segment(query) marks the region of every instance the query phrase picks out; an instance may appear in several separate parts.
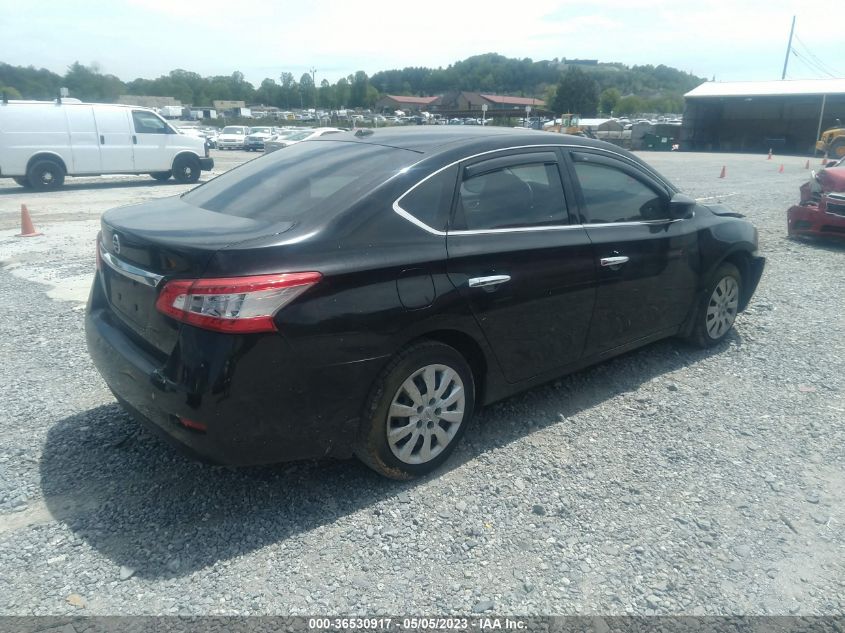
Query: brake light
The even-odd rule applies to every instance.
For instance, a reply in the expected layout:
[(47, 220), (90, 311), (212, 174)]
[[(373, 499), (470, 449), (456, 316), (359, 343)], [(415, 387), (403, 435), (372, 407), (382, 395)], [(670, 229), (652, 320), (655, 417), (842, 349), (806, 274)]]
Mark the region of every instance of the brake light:
[(156, 302), (156, 308), (161, 312), (177, 320), (205, 329), (230, 333), (251, 333), (277, 331), (273, 318), (278, 311), (320, 280), (322, 276), (319, 272), (303, 272), (216, 279), (174, 280), (165, 284)]

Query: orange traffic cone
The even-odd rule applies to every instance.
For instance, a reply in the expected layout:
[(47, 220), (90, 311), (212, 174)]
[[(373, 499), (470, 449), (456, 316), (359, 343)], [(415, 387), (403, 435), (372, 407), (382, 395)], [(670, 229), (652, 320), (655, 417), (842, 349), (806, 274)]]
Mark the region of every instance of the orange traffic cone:
[(784, 166), (782, 163), (779, 168), (778, 173), (784, 173)]
[(772, 158), (772, 150), (770, 147), (770, 151), (769, 149), (767, 160), (771, 160)]
[(810, 162), (811, 161), (807, 160), (805, 165), (805, 169), (809, 169), (810, 167)]
[(719, 178), (722, 179), (726, 177), (726, 168), (727, 167), (723, 166), (720, 173)]
[(25, 204), (21, 204), (21, 233), (16, 235), (16, 237), (30, 237), (44, 235), (41, 233), (36, 231), (29, 212)]

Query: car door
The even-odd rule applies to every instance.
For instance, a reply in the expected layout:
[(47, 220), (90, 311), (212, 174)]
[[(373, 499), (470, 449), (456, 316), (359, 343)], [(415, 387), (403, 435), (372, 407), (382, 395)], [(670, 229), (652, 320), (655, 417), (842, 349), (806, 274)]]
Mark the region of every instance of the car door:
[(584, 227), (571, 223), (560, 172), (559, 155), (555, 148), (536, 150), (506, 151), (467, 162), (462, 165), (452, 217), (447, 233), (448, 273), (452, 282), (468, 302), (508, 381), (515, 383), (577, 361), (581, 356), (593, 307), (595, 290), (595, 270), (591, 246)]
[(102, 173), (131, 172), (135, 171), (132, 138), (129, 116), (127, 108), (104, 106), (95, 106), (93, 109), (99, 140)]
[(135, 158), (135, 168), (140, 172), (169, 171), (172, 166), (172, 153), (168, 146), (172, 131), (165, 121), (153, 113), (145, 110), (132, 110), (131, 115), (133, 127), (133, 142)]
[(697, 279), (698, 241), (693, 219), (671, 219), (669, 211), (670, 192), (665, 185), (631, 162), (585, 149), (568, 153), (581, 220), (593, 245), (598, 281), (594, 314), (585, 352), (590, 357), (648, 336), (669, 333), (684, 321), (693, 302)]
[(73, 165), (70, 174), (100, 174), (102, 169), (100, 154), (100, 145), (94, 116), (93, 107), (85, 105), (75, 106), (68, 105), (64, 110), (67, 119)]

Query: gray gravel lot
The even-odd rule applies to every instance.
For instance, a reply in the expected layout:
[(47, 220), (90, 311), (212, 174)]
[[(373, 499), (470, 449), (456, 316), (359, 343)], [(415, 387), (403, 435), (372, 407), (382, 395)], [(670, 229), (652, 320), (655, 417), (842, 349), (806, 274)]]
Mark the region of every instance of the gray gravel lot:
[[(182, 190), (132, 178), (119, 187), (97, 178), (42, 197), (0, 182), (0, 331), (4, 384), (0, 404), (0, 614), (449, 614), (485, 611), (513, 614), (842, 614), (845, 610), (845, 450), (844, 245), (787, 241), (784, 210), (796, 200), (806, 158), (729, 155), (640, 153), (690, 195), (722, 199), (756, 223), (769, 263), (755, 298), (727, 343), (706, 352), (667, 340), (483, 409), (446, 470), (423, 480), (402, 484), (382, 479), (356, 462), (311, 462), (237, 470), (197, 464), (141, 430), (118, 407), (86, 356), (80, 284), (93, 271), (93, 245), (99, 214), (115, 205)], [(27, 202), (47, 236), (22, 244), (13, 235), (21, 202)], [(216, 152), (221, 171), (244, 157)]]

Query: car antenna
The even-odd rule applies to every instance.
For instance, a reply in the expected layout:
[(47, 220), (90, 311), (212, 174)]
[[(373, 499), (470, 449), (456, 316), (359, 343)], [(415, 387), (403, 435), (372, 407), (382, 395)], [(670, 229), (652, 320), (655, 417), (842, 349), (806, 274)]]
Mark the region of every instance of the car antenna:
[(355, 133), (356, 138), (357, 137), (363, 137), (371, 135), (374, 133), (373, 129), (369, 128), (359, 128)]

